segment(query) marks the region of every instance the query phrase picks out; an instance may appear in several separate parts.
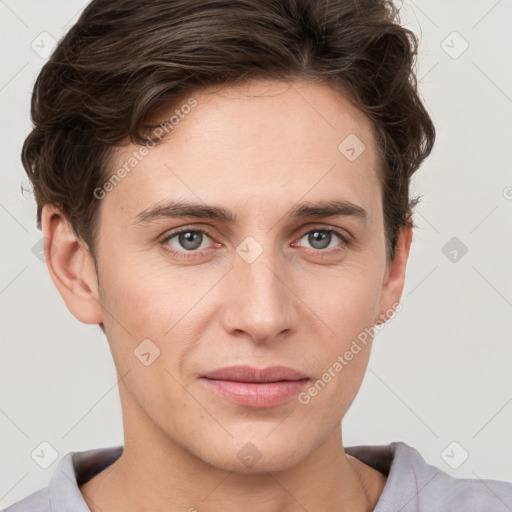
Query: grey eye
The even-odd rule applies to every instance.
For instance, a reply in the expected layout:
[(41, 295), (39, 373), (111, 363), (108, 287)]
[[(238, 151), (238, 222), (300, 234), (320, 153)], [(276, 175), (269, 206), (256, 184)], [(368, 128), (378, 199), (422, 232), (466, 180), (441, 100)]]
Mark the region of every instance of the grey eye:
[(202, 233), (194, 232), (185, 232), (179, 234), (178, 239), (180, 243), (184, 248), (188, 250), (192, 250), (196, 249), (201, 245), (202, 239)]
[(307, 238), (307, 242), (315, 249), (324, 249), (329, 248), (332, 241), (336, 242), (336, 240), (333, 236), (338, 238), (339, 241), (342, 238), (334, 232), (329, 230), (314, 230), (305, 234), (302, 238)]
[[(184, 249), (188, 251), (192, 251), (198, 249), (202, 244), (204, 240), (206, 234), (200, 231), (195, 231), (189, 230), (178, 233), (173, 235), (168, 238), (168, 242), (175, 248), (179, 250)], [(177, 244), (172, 242), (177, 241)]]

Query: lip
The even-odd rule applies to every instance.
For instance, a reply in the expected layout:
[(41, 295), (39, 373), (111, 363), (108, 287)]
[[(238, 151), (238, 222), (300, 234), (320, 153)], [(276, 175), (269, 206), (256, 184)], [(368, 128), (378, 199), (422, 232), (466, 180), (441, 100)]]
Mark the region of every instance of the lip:
[(276, 366), (260, 369), (245, 365), (239, 365), (214, 370), (201, 376), (201, 380), (206, 387), (213, 392), (239, 405), (257, 408), (273, 407), (283, 403), (299, 393), (309, 381), (309, 377), (302, 372), (283, 366)]

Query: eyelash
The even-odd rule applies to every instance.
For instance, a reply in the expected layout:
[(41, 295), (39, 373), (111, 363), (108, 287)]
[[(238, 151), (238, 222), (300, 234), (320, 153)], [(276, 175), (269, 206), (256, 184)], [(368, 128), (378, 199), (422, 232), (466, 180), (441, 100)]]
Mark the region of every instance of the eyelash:
[[(188, 251), (179, 251), (171, 249), (168, 243), (170, 240), (180, 234), (189, 232), (206, 234), (209, 238), (214, 239), (208, 230), (202, 229), (183, 228), (172, 232), (169, 234), (160, 242), (164, 249), (168, 252), (179, 258), (185, 259), (197, 256), (201, 251), (196, 250)], [(310, 233), (317, 231), (334, 234), (340, 238), (342, 247), (327, 249), (307, 249), (316, 253), (322, 256), (340, 252), (351, 245), (351, 241), (348, 236), (337, 230), (332, 228), (320, 227), (313, 227), (303, 232), (298, 236), (298, 240)], [(202, 251), (207, 251), (210, 249), (205, 249)]]

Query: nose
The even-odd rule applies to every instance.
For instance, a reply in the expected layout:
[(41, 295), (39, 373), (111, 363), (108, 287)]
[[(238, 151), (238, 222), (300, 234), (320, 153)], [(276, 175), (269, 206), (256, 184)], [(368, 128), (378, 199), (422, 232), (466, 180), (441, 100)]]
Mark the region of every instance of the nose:
[(269, 250), (265, 250), (256, 260), (250, 263), (237, 256), (232, 270), (229, 274), (229, 279), (226, 285), (229, 289), (226, 293), (227, 300), (225, 306), (223, 317), (224, 327), (228, 333), (240, 336), (245, 335), (254, 341), (260, 343), (270, 342), (289, 335), (297, 329), (298, 318), (297, 305), (298, 298), (294, 295), (289, 271), (286, 267), (286, 262), (280, 260)]

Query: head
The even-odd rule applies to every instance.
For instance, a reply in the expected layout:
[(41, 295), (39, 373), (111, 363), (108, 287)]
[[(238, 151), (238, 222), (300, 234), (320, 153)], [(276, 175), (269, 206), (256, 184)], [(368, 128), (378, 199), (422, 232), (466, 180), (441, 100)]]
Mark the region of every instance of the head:
[[(282, 469), (304, 459), (322, 445), (337, 427), (356, 395), (365, 372), (372, 340), (361, 341), (361, 333), (384, 321), (399, 304), (412, 234), (410, 178), (433, 147), (435, 129), (418, 95), (412, 67), (417, 43), (413, 34), (399, 25), (393, 5), (383, 1), (242, 0), (208, 3), (192, 0), (94, 0), (60, 43), (36, 81), (32, 102), (33, 130), (25, 141), (22, 157), (38, 203), (38, 224), (47, 238), (46, 251), (50, 274), (72, 314), (82, 322), (102, 325), (123, 383), (120, 387), (126, 436), (147, 431), (215, 466), (238, 471), (257, 470), (243, 465), (237, 453), (251, 442), (263, 455), (256, 468)], [(239, 405), (212, 391), (203, 377), (214, 369), (240, 364), (263, 368), (276, 365), (294, 368), (310, 378), (302, 394), (270, 408)]]

